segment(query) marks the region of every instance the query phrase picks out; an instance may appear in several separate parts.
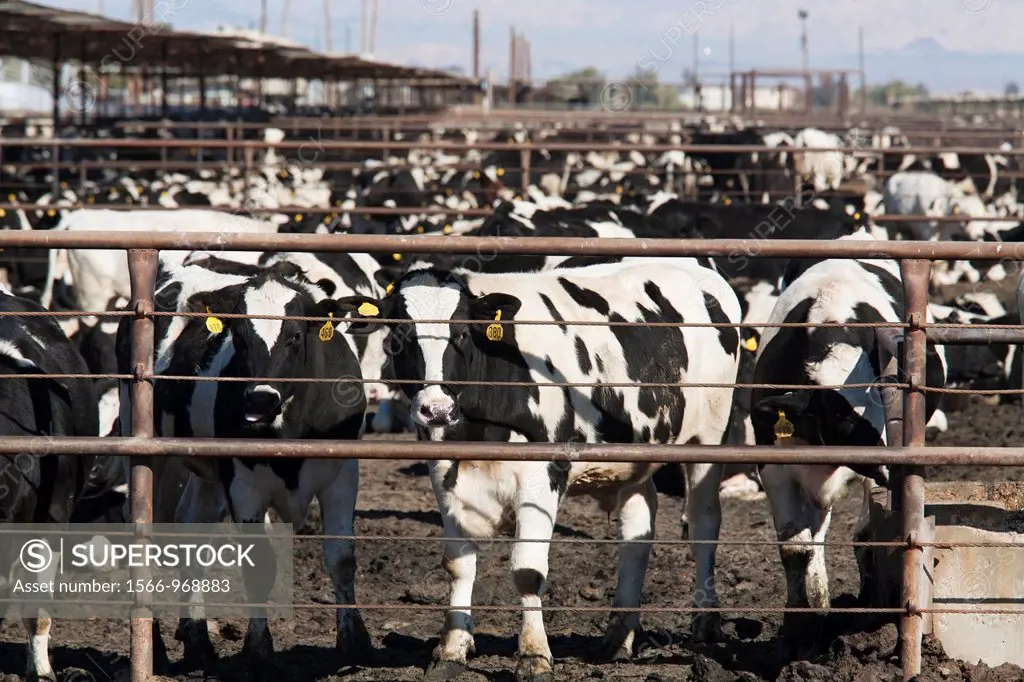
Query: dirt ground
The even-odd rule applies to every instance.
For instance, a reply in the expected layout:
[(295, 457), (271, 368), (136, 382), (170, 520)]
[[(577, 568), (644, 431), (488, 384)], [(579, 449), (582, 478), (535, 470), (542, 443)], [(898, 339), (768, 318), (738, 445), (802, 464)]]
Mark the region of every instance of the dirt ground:
[[(644, 614), (645, 637), (633, 662), (605, 663), (596, 661), (606, 613), (547, 613), (545, 620), (559, 680), (732, 681), (778, 680), (788, 682), (898, 680), (895, 626), (872, 616), (834, 615), (810, 638), (820, 651), (794, 659), (774, 636), (781, 618), (726, 615), (725, 642), (697, 647), (689, 639), (687, 614)], [(444, 618), (439, 611), (416, 611), (416, 605), (446, 603), (446, 576), (440, 567), (440, 543), (397, 541), (361, 542), (358, 548), (357, 598), (364, 603), (405, 605), (408, 609), (363, 612), (377, 648), (375, 667), (342, 667), (333, 655), (334, 623), (330, 610), (299, 611), (294, 619), (271, 621), (276, 653), (273, 679), (289, 682), (321, 680), (363, 682), (419, 680)], [(363, 463), (356, 530), (360, 534), (440, 536), (439, 519), (423, 463), (373, 462)], [(129, 628), (123, 620), (55, 621), (50, 653), (60, 680), (87, 682), (126, 679)], [(550, 587), (545, 606), (609, 607), (615, 586), (615, 545), (555, 544), (551, 551)], [(718, 587), (723, 606), (784, 605), (786, 586), (776, 550), (762, 547), (722, 546), (718, 553)], [(476, 651), (463, 681), (513, 680), (519, 617), (513, 612), (476, 611)], [(1018, 445), (1024, 432), (1024, 417), (1019, 406), (990, 407), (977, 404), (950, 416), (950, 430), (930, 440), (942, 445)], [(644, 604), (654, 606), (688, 606), (695, 569), (687, 547), (655, 546), (645, 585)], [(474, 604), (518, 604), (507, 570), (508, 544), (485, 545), (478, 564)], [(1024, 671), (1006, 665), (996, 670), (951, 660), (929, 642), (922, 680), (1010, 681), (1024, 679)], [(775, 537), (766, 501), (724, 500), (722, 538), (758, 540)], [(330, 584), (322, 569), (319, 541), (297, 541), (295, 599), (329, 605), (333, 599)], [(571, 498), (560, 512), (557, 537), (615, 538), (616, 526), (585, 498)], [(238, 657), (246, 625), (244, 621), (219, 621), (213, 637), (222, 661), (205, 679), (242, 679)], [(828, 566), (834, 605), (850, 606), (860, 583), (852, 549), (830, 552)], [(0, 681), (17, 680), (25, 667), (24, 635), (20, 624), (8, 622), (0, 629)], [(930, 480), (1024, 479), (1024, 471), (949, 467), (928, 472)], [(681, 500), (662, 496), (657, 522), (659, 538), (680, 539)], [(837, 509), (830, 533), (833, 538), (850, 538), (857, 508), (852, 494)], [(180, 659), (182, 652), (169, 623), (163, 636), (172, 662)], [(205, 678), (173, 669), (163, 672), (178, 682)]]

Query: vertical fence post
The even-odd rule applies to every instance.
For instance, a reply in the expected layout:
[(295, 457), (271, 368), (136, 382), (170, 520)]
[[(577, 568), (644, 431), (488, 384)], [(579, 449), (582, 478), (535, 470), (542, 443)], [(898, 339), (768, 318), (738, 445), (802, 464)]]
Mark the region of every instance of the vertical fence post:
[[(132, 324), (131, 349), (131, 367), (135, 376), (131, 385), (131, 434), (133, 438), (154, 438), (154, 387), (152, 377), (155, 337), (153, 320), (155, 283), (157, 271), (157, 252), (151, 249), (129, 250), (128, 259), (131, 281), (132, 307), (136, 314)], [(148, 605), (151, 595), (144, 591), (137, 592), (130, 627), (131, 682), (149, 682), (152, 676), (153, 660), (153, 630), (152, 613)], [(151, 457), (131, 457), (131, 521), (136, 527), (136, 536), (142, 531), (144, 535), (153, 520), (153, 475)], [(138, 569), (132, 568), (132, 580), (136, 578)]]
[(524, 149), (520, 151), (521, 171), (521, 185), (520, 189), (526, 199), (526, 193), (530, 185), (531, 151)]
[[(918, 544), (924, 525), (925, 502), (924, 466), (903, 466), (902, 487), (902, 535), (907, 544), (903, 560), (901, 601), (906, 610), (900, 621), (900, 656), (904, 681), (908, 682), (920, 675), (923, 623), (919, 600), (919, 581), (924, 579), (923, 550)], [(926, 322), (928, 283), (931, 261), (917, 259), (901, 261), (901, 274), (904, 288), (906, 321), (909, 325), (904, 336), (904, 362), (906, 381), (909, 385), (904, 400), (904, 447), (922, 447), (925, 443), (925, 394), (922, 390), (926, 380), (926, 332), (922, 325)]]

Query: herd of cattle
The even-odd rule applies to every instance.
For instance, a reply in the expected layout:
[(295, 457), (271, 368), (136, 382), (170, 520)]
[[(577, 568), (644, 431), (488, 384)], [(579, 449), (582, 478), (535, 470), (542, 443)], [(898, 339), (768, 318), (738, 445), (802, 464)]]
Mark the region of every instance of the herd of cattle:
[[(885, 418), (877, 388), (861, 387), (880, 378), (874, 335), (861, 329), (765, 328), (767, 322), (898, 322), (905, 317), (899, 266), (890, 260), (769, 260), (750, 250), (718, 258), (557, 257), (510, 255), (244, 253), (200, 249), (161, 252), (155, 298), (156, 318), (155, 374), (208, 380), (155, 382), (155, 434), (174, 437), (359, 439), (367, 432), (414, 431), (420, 440), (444, 441), (774, 444), (780, 434), (810, 445), (885, 445)], [(775, 152), (576, 153), (535, 151), (527, 178), (514, 143), (534, 139), (580, 141), (579, 132), (514, 129), (497, 133), (510, 150), (450, 156), (425, 146), (400, 158), (365, 160), (356, 171), (329, 171), (270, 150), (253, 176), (207, 168), (189, 173), (91, 171), (85, 181), (2, 168), (0, 224), (10, 230), (354, 233), (495, 236), (869, 240), (893, 238), (1007, 240), (1024, 238), (1010, 151), (920, 159), (898, 151), (907, 138), (889, 129), (864, 142), (864, 132), (679, 131), (625, 142), (770, 146)], [(565, 495), (591, 495), (605, 512), (617, 512), (622, 541), (614, 607), (639, 607), (650, 547), (653, 531), (658, 491), (686, 495), (684, 530), (695, 541), (715, 541), (721, 528), (720, 495), (763, 485), (780, 540), (823, 541), (833, 502), (850, 483), (886, 485), (885, 467), (830, 468), (770, 465), (724, 477), (722, 464), (686, 465), (683, 487), (671, 467), (639, 463), (430, 461), (429, 471), (447, 539), (443, 564), (451, 578), (450, 606), (429, 675), (447, 679), (463, 670), (474, 645), (470, 612), (479, 537), (515, 532), (510, 568), (524, 607), (539, 607), (548, 574), (548, 545)], [(132, 294), (124, 251), (7, 249), (0, 256), (6, 283), (0, 291), (0, 425), (3, 435), (106, 436), (126, 432), (131, 420), (127, 381), (63, 379), (68, 374), (131, 374), (129, 321), (96, 314), (125, 308)], [(263, 523), (271, 509), (283, 522), (301, 524), (316, 497), (327, 535), (353, 535), (359, 464), (354, 460), (234, 459), (231, 464), (160, 458), (155, 521)], [(24, 476), (17, 494), (0, 500), (6, 519), (16, 522), (92, 520), (109, 511), (97, 500), (125, 501), (127, 463), (120, 458), (53, 456)], [(996, 389), (1022, 384), (1021, 358), (1015, 346), (929, 347), (927, 385)], [(828, 607), (830, 598), (821, 544), (783, 551), (789, 606)], [(553, 663), (540, 611), (525, 610), (516, 679), (549, 680)], [(932, 304), (929, 320), (1019, 323), (993, 296), (976, 294)], [(325, 563), (339, 605), (354, 605), (355, 549), (351, 540), (324, 541)], [(338, 609), (337, 644), (345, 655), (361, 659), (373, 649), (358, 609)], [(604, 645), (610, 658), (629, 658), (639, 629), (639, 614), (617, 610), (609, 622)], [(196, 613), (178, 624), (186, 660), (201, 667), (214, 655), (205, 620)], [(714, 543), (693, 544), (697, 575), (694, 604), (716, 607)], [(1008, 278), (1007, 267), (963, 262), (936, 265), (934, 284)], [(29, 620), (29, 675), (53, 680), (47, 653), (49, 619)], [(266, 620), (251, 619), (243, 651), (257, 662), (274, 649)], [(963, 217), (957, 222), (901, 223), (887, 231), (871, 220), (885, 213)], [(692, 619), (698, 641), (720, 636), (719, 615), (705, 612)], [(735, 383), (808, 385), (802, 390), (695, 387)], [(840, 191), (850, 180), (868, 178), (879, 188), (853, 197)], [(94, 313), (76, 319), (18, 315), (45, 309)], [(935, 393), (928, 393), (929, 425), (946, 428)], [(107, 210), (99, 206), (124, 202), (168, 210)], [(408, 208), (410, 214), (382, 217), (365, 208)], [(677, 327), (683, 323), (734, 323), (737, 327)], [(783, 630), (808, 626), (789, 613)], [(457, 213), (492, 206), (484, 219)], [(22, 162), (44, 151), (22, 147)], [(265, 139), (280, 142), (284, 134), (269, 128)], [(819, 151), (861, 145), (865, 152)], [(445, 135), (478, 140), (472, 130)], [(45, 381), (18, 374), (56, 375)]]

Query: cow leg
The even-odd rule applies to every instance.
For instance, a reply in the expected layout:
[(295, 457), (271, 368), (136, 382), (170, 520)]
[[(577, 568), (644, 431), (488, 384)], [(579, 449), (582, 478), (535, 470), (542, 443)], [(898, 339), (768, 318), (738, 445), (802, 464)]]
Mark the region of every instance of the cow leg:
[[(859, 546), (855, 548), (855, 554), (860, 574), (860, 587), (857, 601), (863, 605), (869, 605), (873, 602), (871, 594), (873, 585), (875, 581), (874, 572), (876, 548)], [(872, 539), (870, 529), (870, 510), (871, 496), (874, 485), (873, 481), (865, 477), (861, 482), (863, 495), (860, 516), (854, 530), (854, 541), (868, 541)]]
[(442, 503), (440, 507), (446, 540), (442, 564), (451, 580), (450, 606), (463, 607), (447, 611), (439, 642), (432, 654), (432, 660), (425, 677), (430, 680), (447, 680), (455, 678), (465, 670), (468, 655), (474, 651), (473, 625), (470, 608), (476, 573), (478, 546), (474, 543), (464, 539), (451, 514)]
[[(254, 566), (243, 565), (243, 576), (247, 601), (251, 603), (267, 603), (277, 576), (274, 572), (267, 573), (269, 567), (275, 566), (272, 550), (266, 537), (265, 523), (270, 502), (268, 493), (255, 486), (247, 485), (237, 477), (233, 481), (230, 493), (233, 521), (241, 524), (243, 533), (253, 538), (254, 549), (252, 553)], [(265, 609), (253, 608), (254, 615), (250, 617), (243, 645), (242, 654), (258, 677), (272, 672), (266, 666), (273, 653), (273, 639), (269, 629)]]
[[(651, 552), (651, 544), (630, 544), (636, 540), (653, 540), (655, 535), (655, 520), (658, 504), (657, 492), (653, 480), (649, 479), (638, 488), (625, 491), (619, 512), (622, 543), (619, 548), (618, 582), (613, 607), (622, 608), (639, 607), (644, 579)], [(604, 646), (606, 655), (613, 660), (629, 659), (632, 655), (636, 635), (640, 628), (639, 613), (619, 611), (612, 615), (605, 635)]]
[[(203, 594), (195, 589), (188, 594), (188, 616), (179, 619), (179, 624), (174, 636), (176, 640), (182, 642), (184, 650), (183, 660), (188, 670), (205, 669), (217, 660), (217, 655), (210, 638), (205, 614)], [(224, 491), (221, 483), (204, 479), (194, 474), (190, 474), (174, 512), (174, 522), (188, 524), (197, 523), (215, 523), (220, 521), (224, 512)], [(180, 572), (182, 580), (190, 580), (195, 576), (183, 567)]]
[[(687, 464), (686, 469), (687, 486), (686, 513), (690, 538), (696, 542), (690, 548), (696, 564), (696, 583), (693, 601), (695, 607), (716, 608), (719, 604), (715, 583), (716, 542), (719, 537), (721, 521), (721, 509), (719, 493), (722, 470), (721, 464)], [(694, 613), (691, 623), (691, 633), (695, 642), (713, 641), (722, 638), (721, 615), (716, 612)]]
[[(784, 465), (766, 465), (760, 472), (771, 507), (778, 539), (783, 542), (807, 542), (823, 540), (831, 518), (831, 509), (823, 512), (790, 474), (789, 467)], [(823, 545), (792, 545), (782, 544), (779, 549), (787, 580), (787, 606), (825, 608), (830, 604)], [(783, 632), (797, 634), (816, 627), (816, 614), (798, 614), (788, 613), (784, 615)]]
[(56, 682), (56, 677), (51, 667), (48, 655), (48, 647), (50, 635), (51, 619), (45, 616), (37, 618), (24, 618), (23, 623), (27, 632), (29, 640), (27, 654), (27, 666), (26, 679), (30, 682)]
[[(51, 619), (46, 613), (44, 608), (37, 607), (28, 611), (37, 614), (36, 618), (24, 618), (23, 623), (28, 635), (26, 679), (32, 682), (42, 681), (55, 682), (56, 678), (49, 661), (48, 650), (50, 635)], [(36, 574), (30, 579), (34, 582), (51, 582), (56, 581), (59, 563), (59, 559), (55, 558), (42, 572)], [(44, 595), (43, 599), (52, 599), (52, 595)], [(53, 557), (59, 557), (55, 550)]]
[[(343, 460), (338, 462), (338, 473), (333, 483), (318, 492), (325, 535), (354, 535), (354, 517), (359, 478), (358, 460)], [(354, 581), (356, 570), (355, 547), (353, 540), (324, 539), (323, 544), (325, 568), (334, 585), (336, 605), (350, 606), (355, 603)], [(373, 646), (359, 610), (351, 608), (340, 608), (337, 613), (337, 629), (336, 646), (346, 659), (354, 661), (372, 661)]]
[(516, 672), (516, 682), (550, 682), (553, 678), (553, 661), (546, 635), (541, 608), (541, 597), (546, 588), (546, 578), (548, 570), (549, 543), (536, 540), (549, 541), (552, 537), (558, 505), (558, 493), (545, 485), (536, 490), (525, 490), (517, 508), (517, 539), (532, 540), (531, 542), (515, 542), (511, 551), (510, 566), (514, 583), (520, 595), (521, 606), (535, 610), (523, 612), (522, 627), (519, 640), (519, 660)]

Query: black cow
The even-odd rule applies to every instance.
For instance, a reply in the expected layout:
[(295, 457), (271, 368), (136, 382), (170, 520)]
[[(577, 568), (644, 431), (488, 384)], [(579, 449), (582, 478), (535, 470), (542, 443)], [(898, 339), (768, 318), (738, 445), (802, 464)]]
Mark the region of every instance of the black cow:
[[(180, 266), (161, 263), (155, 300), (157, 311), (210, 313), (206, 318), (157, 318), (156, 374), (249, 377), (253, 379), (214, 385), (209, 382), (158, 382), (154, 401), (158, 435), (217, 438), (357, 439), (362, 435), (366, 402), (359, 365), (351, 338), (331, 323), (288, 320), (219, 319), (216, 315), (232, 313), (284, 316), (344, 317), (349, 309), (324, 296), (323, 290), (303, 277), (298, 266), (285, 262), (266, 268), (222, 261), (215, 267), (206, 262)], [(238, 459), (202, 460), (188, 458), (185, 465), (193, 471), (184, 495), (190, 496), (185, 522), (218, 522), (226, 511), (237, 522), (259, 529), (270, 507), (287, 523), (302, 524), (314, 494), (320, 502), (325, 534), (351, 535), (358, 482), (357, 460)], [(334, 585), (337, 604), (354, 604), (355, 555), (352, 541), (326, 540), (324, 544), (325, 565)], [(337, 646), (347, 656), (356, 660), (373, 652), (369, 637), (358, 610), (340, 608), (337, 614)], [(203, 666), (215, 655), (204, 620), (182, 619), (177, 636), (185, 643), (186, 662)], [(265, 618), (252, 618), (242, 651), (257, 666), (272, 653), (273, 643)], [(128, 371), (128, 320), (118, 330), (119, 371)], [(266, 597), (245, 577), (250, 601), (263, 602)], [(338, 377), (337, 384), (290, 381), (300, 378)], [(121, 424), (130, 423), (130, 405), (122, 398)]]
[[(19, 378), (26, 374), (88, 374), (88, 368), (76, 349), (53, 319), (44, 317), (24, 317), (18, 314), (45, 310), (37, 304), (0, 289), (0, 309), (5, 315), (0, 318), (0, 374), (4, 375), (0, 385), (0, 437), (40, 436), (96, 437), (98, 433), (98, 418), (94, 388), (91, 379)], [(5, 521), (16, 523), (67, 523), (95, 457), (26, 454), (0, 456), (0, 487), (6, 491), (0, 498), (0, 513)], [(48, 656), (50, 617), (24, 619), (30, 638), (28, 649), (28, 679), (55, 680)], [(4, 576), (17, 558), (6, 556), (2, 565)]]

